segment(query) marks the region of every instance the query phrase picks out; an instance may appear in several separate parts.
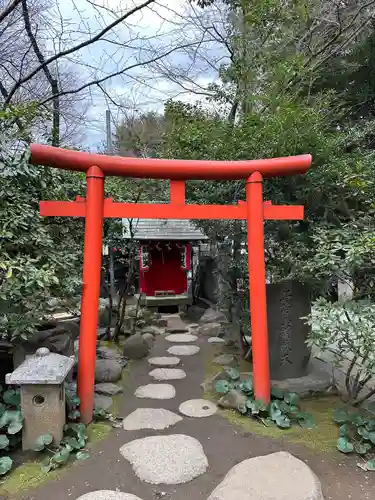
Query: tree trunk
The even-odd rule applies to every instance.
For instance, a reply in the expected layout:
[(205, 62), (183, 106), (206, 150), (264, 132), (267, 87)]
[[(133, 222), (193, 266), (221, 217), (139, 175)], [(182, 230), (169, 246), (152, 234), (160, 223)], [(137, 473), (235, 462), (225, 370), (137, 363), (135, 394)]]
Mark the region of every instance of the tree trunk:
[(52, 92), (53, 100), (53, 113), (52, 136), (52, 146), (59, 147), (60, 143), (60, 112), (58, 82), (56, 79), (53, 79), (51, 83)]
[(122, 327), (125, 315), (126, 307), (126, 294), (125, 296), (126, 291), (125, 290), (124, 296), (120, 299), (119, 303), (118, 312), (118, 316), (115, 328), (114, 337), (114, 341), (119, 344), (119, 339), (121, 331), (121, 327)]
[(116, 296), (115, 278), (114, 261), (114, 256), (113, 249), (110, 245), (109, 250), (109, 282), (110, 292), (112, 299), (112, 303)]

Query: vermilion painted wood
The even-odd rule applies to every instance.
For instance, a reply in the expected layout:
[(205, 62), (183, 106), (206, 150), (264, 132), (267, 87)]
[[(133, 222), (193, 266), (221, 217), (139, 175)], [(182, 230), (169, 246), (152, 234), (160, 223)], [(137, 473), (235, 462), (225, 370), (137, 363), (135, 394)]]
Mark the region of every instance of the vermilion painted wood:
[(81, 311), (79, 345), (78, 390), (80, 401), (81, 421), (86, 424), (91, 423), (94, 406), (94, 393), (98, 319), (100, 284), (102, 249), (102, 237), (104, 190), (104, 175), (98, 166), (92, 166), (87, 173), (87, 186), (85, 224), (83, 277)]
[(267, 321), (266, 288), (266, 279), (264, 249), (264, 212), (262, 176), (259, 172), (254, 172), (250, 177), (246, 185), (247, 207), (248, 251), (249, 285), (252, 337), (253, 370), (254, 376), (254, 394), (257, 400), (261, 400), (268, 404), (270, 400), (270, 378)]
[(185, 204), (185, 181), (180, 181), (172, 180), (170, 183), (170, 203), (173, 204), (178, 204), (180, 205)]
[[(247, 220), (247, 204), (243, 202), (236, 205), (178, 205), (176, 200), (174, 204), (147, 204), (115, 203), (110, 199), (106, 199), (104, 203), (104, 218), (137, 218), (160, 219), (184, 219), (199, 220), (203, 219), (218, 220)], [(45, 201), (40, 201), (40, 214), (43, 216), (62, 216), (85, 217), (85, 202)], [(304, 206), (273, 205), (268, 202), (264, 202), (263, 207), (265, 220), (302, 220), (304, 216)]]
[(200, 180), (226, 180), (247, 179), (253, 172), (258, 171), (265, 177), (270, 177), (300, 174), (307, 172), (311, 165), (312, 159), (311, 154), (279, 158), (239, 161), (182, 160), (170, 160), (146, 158), (121, 157), (100, 155), (63, 149), (37, 144), (31, 144), (31, 163), (70, 170), (86, 172), (93, 165), (99, 166), (105, 175), (144, 178), (183, 180), (195, 179)]

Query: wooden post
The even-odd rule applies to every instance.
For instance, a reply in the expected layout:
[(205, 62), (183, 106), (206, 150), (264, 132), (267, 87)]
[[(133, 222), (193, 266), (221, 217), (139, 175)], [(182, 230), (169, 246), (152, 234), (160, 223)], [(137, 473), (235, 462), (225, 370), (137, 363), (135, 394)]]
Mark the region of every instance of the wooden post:
[(270, 399), (270, 378), (267, 321), (266, 288), (265, 259), (264, 261), (264, 220), (263, 189), (262, 184), (263, 178), (260, 172), (254, 172), (249, 178), (246, 186), (247, 206), (249, 283), (252, 338), (254, 393), (256, 399), (269, 403)]
[(102, 235), (104, 200), (104, 174), (98, 166), (93, 166), (87, 171), (86, 206), (86, 213), (84, 243), (83, 283), (82, 288), (81, 316), (79, 344), (78, 391), (81, 403), (80, 407), (81, 415), (81, 421), (86, 424), (91, 423), (94, 406), (94, 393), (97, 335), (98, 313), (99, 304), (102, 246)]

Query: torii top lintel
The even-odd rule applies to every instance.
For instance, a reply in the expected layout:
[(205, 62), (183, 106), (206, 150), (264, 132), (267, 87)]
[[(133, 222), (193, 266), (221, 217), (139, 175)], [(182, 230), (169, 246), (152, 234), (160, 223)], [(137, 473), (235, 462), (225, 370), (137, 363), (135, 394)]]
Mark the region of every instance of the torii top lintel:
[(105, 175), (114, 176), (179, 180), (236, 180), (248, 178), (252, 173), (257, 171), (261, 173), (263, 177), (272, 177), (302, 174), (308, 171), (311, 165), (312, 158), (309, 154), (296, 156), (277, 158), (241, 161), (182, 160), (172, 160), (110, 156), (75, 151), (36, 144), (31, 144), (31, 163), (75, 171), (87, 172), (89, 168), (95, 165), (99, 167)]

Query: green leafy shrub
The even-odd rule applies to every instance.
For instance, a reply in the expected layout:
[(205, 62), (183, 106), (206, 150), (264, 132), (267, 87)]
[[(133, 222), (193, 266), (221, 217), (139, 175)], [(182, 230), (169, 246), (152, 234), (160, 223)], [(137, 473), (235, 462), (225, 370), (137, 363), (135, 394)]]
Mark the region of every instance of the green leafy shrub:
[(237, 411), (247, 417), (257, 419), (267, 426), (276, 425), (281, 428), (290, 428), (294, 422), (302, 427), (310, 429), (315, 426), (313, 417), (308, 413), (301, 411), (299, 404), (299, 397), (296, 393), (290, 392), (284, 392), (277, 388), (271, 388), (271, 402), (267, 404), (260, 400), (255, 400), (253, 385), (253, 380), (251, 376), (244, 380), (240, 380), (240, 372), (232, 368), (228, 368), (224, 371), (228, 373), (230, 380), (221, 380), (216, 382), (215, 387), (216, 392), (221, 395), (226, 394), (232, 390), (238, 390), (245, 394), (247, 399), (245, 404), (242, 404), (237, 407)]
[(27, 114), (28, 122), (33, 122), (30, 110), (0, 111), (0, 242), (0, 337), (13, 343), (25, 341), (33, 335), (46, 316), (52, 311), (51, 300), (57, 300), (59, 306), (67, 308), (75, 306), (77, 302), (77, 291), (81, 281), (80, 271), (81, 255), (80, 243), (83, 235), (83, 222), (56, 217), (52, 218), (41, 217), (39, 211), (39, 200), (48, 199), (69, 199), (71, 193), (82, 194), (82, 175), (68, 172), (62, 172), (46, 167), (29, 165), (29, 151), (25, 142), (19, 138), (19, 133), (15, 121), (19, 116)]
[(323, 298), (315, 302), (312, 312), (306, 319), (307, 323), (312, 327), (308, 341), (309, 346), (315, 346), (321, 350), (330, 352), (333, 356), (335, 365), (346, 371), (345, 381), (347, 396), (350, 403), (358, 406), (374, 394), (374, 389), (365, 391), (365, 386), (375, 375), (375, 306), (368, 301), (357, 301), (351, 300), (344, 303), (340, 302), (331, 303)]
[[(355, 453), (367, 460), (362, 464), (358, 464), (363, 470), (375, 470), (375, 414), (371, 411), (363, 414), (345, 409), (338, 409), (334, 411), (333, 418), (339, 427), (339, 436), (337, 442), (337, 448), (341, 453), (348, 454)], [(372, 405), (373, 409), (375, 413), (375, 405)]]
[(69, 384), (65, 384), (66, 403), (67, 409), (67, 416), (68, 420), (73, 421), (77, 421), (80, 417), (80, 412), (79, 408), (80, 404), (80, 399), (77, 394), (76, 389), (72, 389)]
[(53, 441), (52, 435), (46, 434), (39, 437), (34, 444), (33, 450), (39, 452), (44, 452), (51, 453), (42, 461), (41, 468), (43, 472), (48, 472), (57, 468), (67, 463), (72, 456), (79, 460), (86, 459), (90, 456), (88, 452), (84, 450), (88, 438), (86, 434), (86, 426), (81, 423), (69, 423), (64, 426), (64, 437), (60, 445), (56, 447), (49, 448)]
[(11, 388), (4, 391), (2, 387), (0, 387), (0, 391), (1, 395), (0, 400), (0, 475), (4, 475), (11, 469), (13, 461), (7, 454), (11, 451), (18, 448), (21, 442), (21, 431), (23, 427), (23, 416), (21, 412), (20, 401), (20, 390)]

